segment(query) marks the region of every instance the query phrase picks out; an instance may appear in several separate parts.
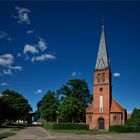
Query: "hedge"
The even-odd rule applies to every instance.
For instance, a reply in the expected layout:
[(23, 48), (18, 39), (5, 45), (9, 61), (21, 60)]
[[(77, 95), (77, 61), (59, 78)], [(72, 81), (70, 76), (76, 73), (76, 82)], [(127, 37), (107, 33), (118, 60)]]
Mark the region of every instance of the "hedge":
[(126, 126), (128, 125), (121, 126), (123, 125), (113, 125), (115, 126), (110, 126), (109, 130), (113, 132), (121, 132), (119, 133), (124, 132), (140, 132), (140, 127), (136, 126), (138, 127)]
[(52, 123), (48, 122), (46, 123), (42, 126), (46, 129), (51, 129), (66, 130), (88, 130), (89, 128), (90, 127), (86, 124), (71, 123)]

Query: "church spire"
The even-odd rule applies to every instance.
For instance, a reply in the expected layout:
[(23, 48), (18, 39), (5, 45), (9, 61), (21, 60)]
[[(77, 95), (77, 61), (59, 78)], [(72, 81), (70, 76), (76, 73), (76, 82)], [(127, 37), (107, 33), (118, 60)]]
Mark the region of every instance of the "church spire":
[(109, 61), (107, 49), (106, 44), (105, 37), (104, 28), (104, 24), (102, 24), (102, 29), (100, 42), (99, 47), (97, 58), (96, 63), (95, 70), (97, 70), (109, 68)]

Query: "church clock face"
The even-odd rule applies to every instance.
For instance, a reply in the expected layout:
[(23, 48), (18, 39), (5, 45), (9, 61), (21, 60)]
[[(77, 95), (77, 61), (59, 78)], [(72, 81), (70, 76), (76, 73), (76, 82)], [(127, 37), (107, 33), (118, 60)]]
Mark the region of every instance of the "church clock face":
[(102, 86), (99, 90), (101, 93), (103, 90)]

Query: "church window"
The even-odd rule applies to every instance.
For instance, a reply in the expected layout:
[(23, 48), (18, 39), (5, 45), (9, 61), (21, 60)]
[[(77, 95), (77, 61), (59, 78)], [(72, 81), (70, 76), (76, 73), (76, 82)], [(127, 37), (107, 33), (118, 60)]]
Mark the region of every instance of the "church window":
[(97, 77), (97, 82), (100, 82), (100, 74), (98, 74)]
[(99, 110), (101, 114), (103, 111), (103, 96), (101, 94), (99, 97)]
[(116, 116), (113, 116), (113, 121), (116, 121)]
[(102, 73), (102, 82), (105, 82), (105, 73)]

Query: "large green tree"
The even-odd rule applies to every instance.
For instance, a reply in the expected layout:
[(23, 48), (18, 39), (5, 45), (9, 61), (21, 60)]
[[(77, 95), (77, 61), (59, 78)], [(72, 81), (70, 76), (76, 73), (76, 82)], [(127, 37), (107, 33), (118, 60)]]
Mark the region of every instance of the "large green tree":
[(138, 108), (134, 108), (134, 109), (131, 116), (131, 120), (135, 122), (136, 125), (140, 126), (140, 109)]
[[(7, 89), (8, 90), (6, 90), (0, 94), (3, 96), (1, 98), (2, 104), (4, 104), (7, 106), (4, 106), (8, 109), (6, 111), (5, 109), (7, 116), (6, 114), (6, 119), (10, 120), (10, 121), (14, 120), (13, 121), (20, 119), (22, 120), (26, 120), (28, 119), (28, 115), (29, 111), (33, 110), (32, 109), (30, 105), (28, 104), (28, 100), (23, 97), (21, 93), (20, 95), (18, 92)], [(3, 106), (5, 105), (3, 105), (1, 105)]]
[(58, 90), (57, 91), (58, 94), (60, 99), (61, 99), (62, 101), (63, 97), (67, 96), (68, 97), (70, 96), (76, 98), (82, 102), (85, 107), (86, 105), (86, 107), (90, 104), (92, 100), (91, 95), (89, 90), (88, 85), (85, 80), (75, 79), (71, 79), (73, 80), (70, 80)]
[[(71, 79), (73, 80), (70, 80), (57, 91), (57, 94), (60, 96), (58, 97), (60, 100), (59, 112), (59, 116), (62, 120), (71, 121), (69, 120), (76, 122), (83, 121), (83, 118), (85, 118), (85, 111), (88, 106), (91, 102), (92, 100), (92, 96), (89, 91), (88, 84), (84, 81), (86, 80), (75, 79)], [(69, 116), (73, 117), (71, 118), (71, 120)], [(67, 115), (68, 114), (70, 115)], [(85, 119), (84, 120), (85, 122)]]
[(39, 101), (37, 105), (39, 114), (40, 114), (40, 117), (48, 121), (52, 121), (50, 122), (56, 121), (57, 113), (58, 102), (56, 96), (55, 97), (55, 92), (49, 90), (44, 96), (41, 101)]
[(68, 96), (70, 97), (65, 97), (62, 101), (62, 102), (58, 108), (59, 116), (59, 121), (67, 122), (71, 122), (75, 123), (73, 122), (78, 122), (82, 121), (81, 118), (85, 112), (85, 108), (82, 103), (83, 102), (81, 102), (77, 99), (73, 97), (72, 97)]

